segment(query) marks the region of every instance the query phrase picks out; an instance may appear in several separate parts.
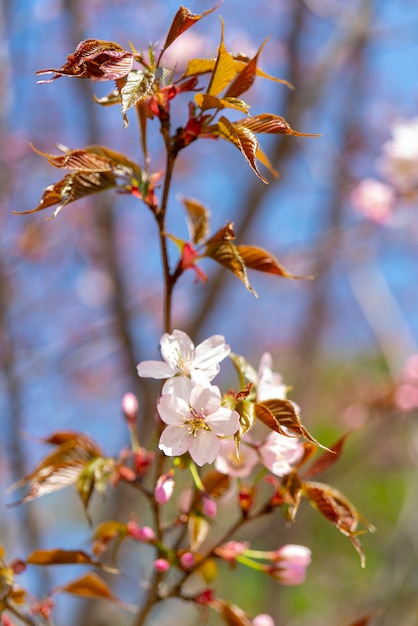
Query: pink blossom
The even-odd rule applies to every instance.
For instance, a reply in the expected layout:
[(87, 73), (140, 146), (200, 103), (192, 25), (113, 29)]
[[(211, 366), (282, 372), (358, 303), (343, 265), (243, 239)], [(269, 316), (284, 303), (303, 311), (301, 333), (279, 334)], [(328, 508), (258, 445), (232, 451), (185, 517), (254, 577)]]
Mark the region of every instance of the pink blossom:
[(217, 510), (217, 506), (215, 501), (211, 498), (207, 497), (203, 497), (202, 502), (202, 510), (203, 514), (210, 518), (214, 518), (216, 516)]
[(164, 333), (161, 339), (160, 346), (163, 361), (142, 361), (137, 368), (139, 376), (161, 379), (168, 379), (163, 387), (163, 394), (176, 393), (181, 387), (185, 380), (190, 379), (196, 383), (209, 383), (219, 371), (219, 364), (230, 352), (230, 347), (226, 344), (223, 335), (213, 335), (195, 347), (189, 336), (181, 330), (174, 330), (172, 334)]
[(379, 223), (385, 222), (392, 212), (395, 200), (395, 194), (394, 189), (390, 186), (377, 180), (370, 178), (366, 178), (357, 185), (352, 191), (350, 197), (351, 202), (357, 211), (367, 217)]
[(181, 388), (176, 391), (177, 395), (166, 394), (161, 397), (157, 407), (161, 418), (167, 425), (160, 438), (159, 447), (167, 456), (179, 456), (188, 452), (194, 461), (200, 466), (206, 463), (212, 463), (217, 457), (220, 446), (219, 436), (230, 436), (236, 433), (239, 427), (239, 416), (237, 412), (221, 405), (222, 397), (219, 388), (211, 385), (207, 386), (201, 384), (195, 385), (186, 377)]
[(394, 397), (394, 401), (396, 406), (400, 409), (404, 411), (409, 411), (414, 409), (418, 407), (418, 386), (413, 385), (404, 383), (398, 386), (395, 392)]
[(170, 568), (170, 564), (168, 560), (161, 558), (155, 560), (154, 565), (155, 569), (159, 572), (165, 572)]
[(156, 501), (160, 504), (166, 504), (170, 499), (173, 493), (174, 487), (175, 485), (172, 473), (168, 471), (168, 473), (161, 475), (158, 479), (155, 486), (154, 493), (154, 497)]
[(138, 541), (149, 542), (155, 540), (155, 534), (152, 528), (148, 527), (149, 526), (139, 527), (135, 521), (130, 521), (127, 525), (127, 531), (130, 536), (134, 539)]
[(268, 571), (283, 584), (288, 585), (295, 585), (300, 584), (304, 581), (307, 567), (311, 561), (311, 551), (307, 547), (294, 544), (288, 544), (270, 554), (275, 562), (275, 566)]
[(303, 455), (304, 449), (298, 437), (288, 437), (272, 431), (268, 436), (265, 441), (259, 448), (259, 453), (263, 464), (274, 474), (278, 476), (283, 476), (290, 473), (293, 465), (299, 461)]
[(180, 561), (180, 565), (185, 569), (189, 569), (194, 566), (195, 562), (195, 556), (190, 552), (186, 552), (181, 556)]
[(418, 117), (407, 120), (399, 120), (394, 123), (391, 129), (392, 139), (383, 145), (383, 155), (378, 162), (379, 169), (400, 192), (406, 193), (415, 189), (418, 187)]
[(218, 546), (215, 550), (216, 555), (228, 562), (234, 562), (238, 556), (239, 556), (248, 549), (250, 544), (246, 541), (240, 541), (242, 542), (232, 540), (222, 545)]
[(267, 614), (259, 614), (252, 620), (253, 626), (275, 626), (275, 623), (271, 616)]
[(269, 399), (285, 399), (286, 397), (287, 388), (283, 381), (282, 376), (278, 373), (272, 371), (272, 357), (269, 352), (265, 352), (261, 357), (259, 367), (256, 384), (257, 386), (257, 402), (262, 402)]
[(122, 401), (122, 409), (127, 421), (131, 423), (135, 423), (138, 413), (138, 401), (135, 395), (130, 392), (124, 394)]
[(226, 439), (220, 441), (220, 446), (219, 453), (215, 461), (215, 467), (218, 471), (231, 477), (244, 477), (249, 475), (254, 467), (260, 461), (256, 451), (241, 440), (239, 450), (239, 458), (237, 454), (235, 441)]

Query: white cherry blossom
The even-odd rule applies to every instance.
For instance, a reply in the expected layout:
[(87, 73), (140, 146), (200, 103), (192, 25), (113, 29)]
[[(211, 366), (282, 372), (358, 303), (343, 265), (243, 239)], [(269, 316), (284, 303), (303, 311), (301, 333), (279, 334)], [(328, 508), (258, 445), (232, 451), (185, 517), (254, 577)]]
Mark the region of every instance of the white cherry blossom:
[[(223, 335), (214, 335), (205, 340), (195, 347), (189, 336), (181, 330), (174, 330), (172, 334), (164, 333), (161, 338), (160, 348), (163, 361), (148, 360), (140, 363), (137, 367), (139, 376), (161, 379), (167, 379), (162, 390), (163, 394), (181, 392), (185, 380), (189, 379), (196, 383), (210, 383), (220, 370), (219, 362), (229, 355), (230, 347), (226, 344)], [(183, 388), (187, 390), (187, 385)]]
[(234, 435), (240, 427), (239, 414), (235, 411), (221, 405), (222, 397), (218, 386), (200, 384), (194, 385), (191, 380), (185, 379), (181, 388), (176, 389), (176, 393), (170, 393), (162, 395), (158, 404), (158, 411), (162, 420), (167, 426), (162, 433), (159, 442), (159, 447), (167, 456), (179, 456), (187, 452), (199, 467), (206, 463), (212, 463), (217, 457), (220, 446), (219, 437)]

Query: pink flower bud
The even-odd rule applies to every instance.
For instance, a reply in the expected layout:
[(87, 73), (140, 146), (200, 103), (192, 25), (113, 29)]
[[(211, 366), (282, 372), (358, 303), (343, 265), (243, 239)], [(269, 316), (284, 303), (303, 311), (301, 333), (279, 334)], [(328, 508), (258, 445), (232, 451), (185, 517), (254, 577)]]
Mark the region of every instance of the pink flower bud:
[(169, 472), (160, 476), (157, 481), (154, 491), (154, 497), (156, 501), (160, 504), (166, 504), (170, 499), (172, 495), (175, 485), (172, 473)]
[(139, 407), (137, 398), (133, 393), (128, 392), (123, 395), (122, 401), (122, 409), (124, 414), (126, 418), (129, 423), (135, 423), (138, 415), (138, 411)]
[(195, 558), (192, 552), (186, 552), (181, 556), (180, 561), (180, 565), (185, 569), (189, 569), (193, 567), (195, 563)]
[(275, 626), (275, 625), (274, 621), (270, 615), (266, 614), (258, 614), (253, 620), (253, 626)]
[(155, 540), (155, 534), (152, 528), (147, 526), (139, 527), (136, 522), (130, 521), (127, 525), (127, 531), (130, 536), (134, 539), (138, 541), (147, 542), (151, 542)]
[(287, 544), (278, 550), (270, 554), (275, 563), (269, 570), (269, 573), (279, 580), (282, 584), (289, 585), (296, 585), (304, 582), (307, 567), (311, 561), (311, 551), (305, 546), (291, 544)]
[(159, 572), (163, 572), (167, 571), (170, 567), (170, 564), (168, 560), (161, 558), (155, 560), (154, 565), (155, 569)]
[(249, 548), (249, 543), (245, 541), (240, 542), (232, 540), (220, 546), (215, 549), (215, 553), (223, 559), (227, 561), (232, 563), (236, 558)]
[(212, 498), (204, 497), (203, 496), (202, 510), (205, 515), (210, 518), (214, 518), (216, 515), (217, 511), (217, 507), (216, 503)]

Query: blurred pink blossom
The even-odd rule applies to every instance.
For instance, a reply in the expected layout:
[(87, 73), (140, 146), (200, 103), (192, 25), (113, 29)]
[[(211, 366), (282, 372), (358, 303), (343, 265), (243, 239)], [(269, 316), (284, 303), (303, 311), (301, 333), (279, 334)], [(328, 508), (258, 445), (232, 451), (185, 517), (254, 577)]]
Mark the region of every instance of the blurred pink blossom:
[(237, 457), (236, 448), (236, 444), (234, 440), (226, 439), (220, 440), (220, 447), (218, 455), (215, 461), (215, 467), (218, 471), (231, 477), (244, 477), (249, 475), (254, 467), (259, 461), (257, 453), (254, 449), (241, 440), (239, 451), (239, 457)]
[(266, 614), (258, 614), (253, 620), (253, 626), (275, 626), (275, 623), (273, 619), (270, 615)]
[(384, 175), (394, 186), (398, 190), (403, 193), (409, 192), (418, 188), (418, 117), (407, 120), (397, 120), (393, 125), (391, 129), (392, 139), (387, 142), (383, 145), (383, 154), (378, 163), (379, 169)]
[(293, 544), (288, 544), (270, 554), (275, 562), (275, 565), (269, 572), (283, 584), (288, 585), (296, 585), (304, 582), (307, 567), (311, 561), (311, 550), (305, 546)]
[(386, 221), (392, 212), (395, 200), (395, 193), (392, 187), (375, 179), (369, 178), (365, 178), (351, 191), (350, 199), (353, 206), (358, 212), (376, 222), (382, 223)]
[(298, 437), (288, 437), (272, 431), (268, 436), (265, 441), (259, 448), (259, 453), (263, 464), (274, 474), (278, 476), (283, 476), (290, 473), (293, 465), (299, 461), (303, 455), (304, 449)]

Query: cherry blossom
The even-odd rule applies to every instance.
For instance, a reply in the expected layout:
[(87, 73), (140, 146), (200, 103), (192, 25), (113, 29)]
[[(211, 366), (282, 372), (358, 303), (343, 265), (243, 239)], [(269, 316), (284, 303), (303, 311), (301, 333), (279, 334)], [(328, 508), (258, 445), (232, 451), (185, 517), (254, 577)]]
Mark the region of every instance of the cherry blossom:
[(219, 453), (215, 461), (215, 467), (218, 471), (231, 477), (244, 477), (249, 475), (254, 467), (260, 461), (256, 451), (241, 439), (238, 458), (235, 441), (228, 439), (220, 440), (220, 446)]
[(213, 335), (195, 347), (189, 336), (181, 330), (174, 330), (172, 334), (164, 333), (160, 342), (161, 353), (163, 361), (150, 360), (139, 363), (137, 369), (139, 376), (161, 379), (168, 379), (163, 387), (163, 394), (181, 392), (184, 381), (190, 379), (196, 383), (209, 383), (216, 376), (220, 369), (219, 362), (229, 355), (230, 347), (226, 344), (223, 335)]
[(219, 436), (230, 436), (235, 434), (239, 428), (239, 414), (235, 411), (221, 405), (222, 398), (219, 388), (215, 386), (199, 384), (195, 385), (187, 377), (183, 382), (182, 388), (176, 389), (176, 395), (169, 393), (162, 395), (158, 404), (158, 411), (162, 420), (167, 426), (162, 433), (159, 442), (159, 447), (167, 456), (179, 456), (188, 452), (197, 465), (214, 462), (218, 454), (220, 446)]
[(311, 561), (311, 550), (305, 546), (293, 544), (288, 544), (271, 554), (275, 564), (269, 573), (279, 580), (282, 584), (289, 585), (296, 585), (304, 582), (307, 567)]
[(376, 222), (381, 223), (387, 220), (392, 212), (395, 200), (395, 193), (393, 188), (387, 184), (371, 178), (365, 178), (353, 189), (350, 195), (350, 199), (353, 206), (358, 212)]
[(261, 461), (272, 473), (278, 476), (283, 476), (290, 473), (293, 465), (299, 461), (303, 454), (303, 446), (298, 437), (288, 437), (280, 434), (273, 431), (269, 434), (264, 442), (260, 445), (259, 450)]
[(379, 160), (378, 164), (380, 170), (395, 187), (401, 192), (408, 192), (418, 187), (418, 117), (407, 120), (397, 120), (393, 125), (391, 129), (392, 139), (383, 145), (383, 155)]
[(272, 371), (272, 357), (269, 352), (265, 352), (262, 356), (260, 360), (256, 385), (257, 385), (257, 402), (262, 402), (269, 399), (285, 399), (286, 397), (287, 388), (283, 381), (282, 376), (278, 373)]

